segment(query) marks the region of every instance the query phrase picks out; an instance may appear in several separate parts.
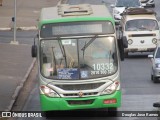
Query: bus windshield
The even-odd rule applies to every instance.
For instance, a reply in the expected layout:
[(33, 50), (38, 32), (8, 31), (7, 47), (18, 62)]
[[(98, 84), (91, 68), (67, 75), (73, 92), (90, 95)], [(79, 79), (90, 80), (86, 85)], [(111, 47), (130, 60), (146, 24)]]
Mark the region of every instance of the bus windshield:
[(70, 80), (75, 79), (81, 80), (86, 79), (91, 79), (99, 77), (105, 77), (113, 74), (117, 71), (118, 65), (117, 54), (116, 49), (115, 38), (113, 37), (100, 37), (94, 36), (96, 37), (88, 38), (81, 38), (61, 39), (45, 39), (41, 40), (40, 52), (40, 56), (41, 72), (44, 77), (52, 79), (66, 79)]

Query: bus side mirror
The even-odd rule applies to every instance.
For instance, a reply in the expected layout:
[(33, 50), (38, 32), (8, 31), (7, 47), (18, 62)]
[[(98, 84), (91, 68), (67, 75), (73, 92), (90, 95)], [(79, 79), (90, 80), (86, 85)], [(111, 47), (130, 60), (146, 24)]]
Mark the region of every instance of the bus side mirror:
[(118, 39), (118, 45), (120, 56), (121, 61), (124, 61), (125, 56), (124, 55), (124, 48), (122, 39)]
[[(121, 61), (124, 61), (125, 56), (124, 52), (125, 50), (123, 49), (128, 48), (128, 42), (126, 37), (125, 36), (124, 37), (122, 33), (122, 37), (120, 34), (118, 40), (118, 44), (120, 56)], [(120, 31), (120, 33), (121, 33), (121, 32)]]
[(37, 36), (38, 39), (38, 34), (37, 34), (35, 38), (34, 36), (34, 44), (32, 45), (31, 52), (31, 56), (33, 57), (37, 57), (37, 46), (35, 44), (35, 40)]
[(124, 35), (122, 39), (123, 40), (123, 44), (124, 48), (128, 48), (128, 42), (126, 37)]
[(37, 46), (36, 45), (32, 45), (31, 52), (32, 57), (37, 57)]
[(117, 26), (117, 30), (116, 34), (117, 32), (117, 37), (118, 39), (122, 39), (123, 36), (122, 27), (123, 26), (119, 25)]

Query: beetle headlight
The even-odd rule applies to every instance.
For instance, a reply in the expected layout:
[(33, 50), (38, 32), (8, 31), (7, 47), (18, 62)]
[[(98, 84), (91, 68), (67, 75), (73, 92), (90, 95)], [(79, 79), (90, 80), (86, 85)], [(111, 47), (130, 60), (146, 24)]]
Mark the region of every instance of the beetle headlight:
[(133, 40), (131, 39), (130, 40), (129, 38), (128, 43), (130, 46), (133, 42)]
[(48, 87), (44, 85), (43, 84), (40, 88), (42, 92), (42, 93), (49, 97), (60, 97), (55, 91)]
[(153, 44), (157, 44), (157, 39), (155, 38), (153, 38), (152, 41)]
[(120, 84), (119, 81), (116, 81), (114, 82), (104, 90), (101, 94), (102, 95), (107, 94), (111, 94), (115, 92)]

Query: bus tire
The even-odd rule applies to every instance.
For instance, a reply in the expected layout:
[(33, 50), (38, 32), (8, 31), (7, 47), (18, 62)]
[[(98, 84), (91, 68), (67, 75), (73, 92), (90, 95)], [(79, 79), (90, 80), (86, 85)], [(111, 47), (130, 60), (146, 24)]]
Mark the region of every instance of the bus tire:
[(111, 116), (117, 116), (117, 108), (115, 107), (110, 107), (112, 108), (108, 108), (108, 115)]

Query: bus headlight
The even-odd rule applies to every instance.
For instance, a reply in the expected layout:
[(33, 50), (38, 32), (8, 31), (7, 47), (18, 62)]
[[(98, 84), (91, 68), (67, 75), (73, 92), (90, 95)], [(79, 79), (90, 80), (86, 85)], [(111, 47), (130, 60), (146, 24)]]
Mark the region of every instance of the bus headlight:
[(152, 41), (153, 44), (157, 44), (157, 39), (155, 38), (153, 38)]
[(43, 85), (41, 86), (40, 87), (41, 90), (46, 96), (51, 97), (60, 97), (55, 91), (48, 87), (44, 85)]
[(114, 81), (111, 85), (106, 88), (101, 94), (102, 95), (106, 94), (110, 94), (114, 93), (117, 89), (117, 88), (120, 84), (119, 81)]
[(129, 38), (128, 43), (130, 46), (133, 42), (133, 40), (131, 39), (130, 40)]

